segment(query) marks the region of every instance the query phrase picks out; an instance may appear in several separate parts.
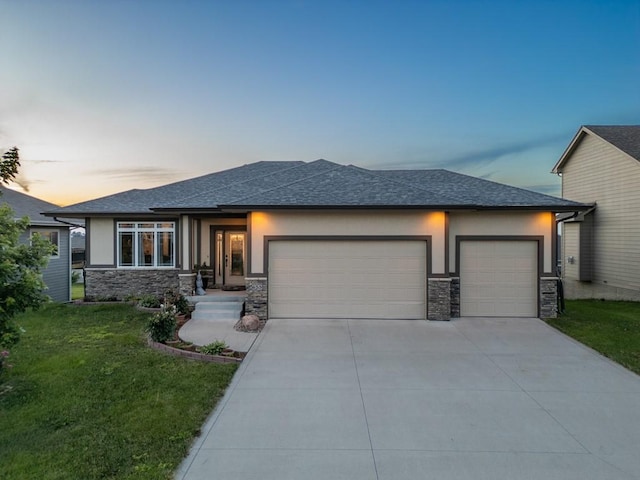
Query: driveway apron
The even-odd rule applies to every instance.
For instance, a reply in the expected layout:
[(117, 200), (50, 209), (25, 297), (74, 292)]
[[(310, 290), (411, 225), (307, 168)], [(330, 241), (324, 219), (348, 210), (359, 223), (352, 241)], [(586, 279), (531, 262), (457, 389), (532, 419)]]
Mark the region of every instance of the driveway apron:
[(376, 320), (270, 320), (237, 373), (224, 398), (202, 428), (202, 434), (175, 475), (181, 480), (250, 479), (301, 479), (398, 480), (422, 478), (468, 480), (507, 478), (557, 480), (640, 479), (640, 378), (536, 319), (463, 318), (447, 322)]

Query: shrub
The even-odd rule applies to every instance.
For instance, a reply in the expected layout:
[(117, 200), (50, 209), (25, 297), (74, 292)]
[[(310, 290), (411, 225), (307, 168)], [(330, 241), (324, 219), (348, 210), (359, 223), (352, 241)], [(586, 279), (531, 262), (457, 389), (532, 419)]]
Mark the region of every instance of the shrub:
[(72, 284), (76, 284), (80, 282), (80, 278), (81, 276), (80, 272), (74, 270), (73, 272), (72, 270)]
[(163, 308), (161, 312), (153, 314), (145, 326), (145, 330), (150, 336), (153, 341), (163, 343), (173, 338), (177, 326), (175, 317), (176, 311), (174, 307)]
[(187, 315), (190, 311), (190, 306), (189, 302), (184, 295), (176, 292), (171, 291), (167, 291), (165, 295), (165, 304), (175, 306), (178, 313)]
[(224, 341), (218, 340), (199, 348), (199, 352), (203, 354), (210, 355), (220, 355), (224, 349), (228, 348), (227, 344)]
[(161, 300), (157, 297), (153, 295), (149, 294), (141, 295), (138, 305), (142, 307), (151, 308), (157, 308), (161, 307)]

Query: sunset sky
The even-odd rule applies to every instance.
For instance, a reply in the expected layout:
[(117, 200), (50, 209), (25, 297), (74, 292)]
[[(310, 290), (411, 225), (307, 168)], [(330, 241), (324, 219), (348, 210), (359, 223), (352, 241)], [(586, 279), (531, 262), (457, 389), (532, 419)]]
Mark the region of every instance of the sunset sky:
[(371, 168), (443, 168), (552, 194), (559, 194), (559, 179), (549, 172), (581, 124), (640, 124), (640, 2), (636, 0), (525, 1), (293, 0), (229, 1), (97, 0), (0, 0), (0, 150), (19, 146), (23, 165), (17, 189), (27, 188), (31, 195), (63, 205), (130, 189), (150, 187), (261, 160), (325, 160)]

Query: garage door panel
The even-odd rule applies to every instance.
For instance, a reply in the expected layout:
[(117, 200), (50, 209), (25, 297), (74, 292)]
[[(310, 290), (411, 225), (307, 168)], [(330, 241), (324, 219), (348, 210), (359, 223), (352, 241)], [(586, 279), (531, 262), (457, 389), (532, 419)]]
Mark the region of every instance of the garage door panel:
[(537, 241), (488, 241), (461, 241), (460, 246), (460, 304), (462, 316), (536, 316), (538, 307), (537, 300), (537, 278), (538, 264)]
[(310, 317), (316, 318), (426, 318), (426, 243), (422, 241), (304, 241), (271, 241), (269, 247), (269, 316), (276, 318)]

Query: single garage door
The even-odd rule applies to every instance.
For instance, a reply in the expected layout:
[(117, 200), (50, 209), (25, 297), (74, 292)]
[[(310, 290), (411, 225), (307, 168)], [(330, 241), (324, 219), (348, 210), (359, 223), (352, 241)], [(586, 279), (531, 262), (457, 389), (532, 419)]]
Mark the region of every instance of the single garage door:
[(460, 300), (461, 316), (533, 317), (538, 315), (537, 289), (538, 275), (538, 244), (534, 241), (461, 241), (460, 246)]
[(394, 319), (426, 319), (426, 241), (332, 241), (293, 240), (293, 241), (269, 241), (269, 317), (274, 318), (359, 318)]

